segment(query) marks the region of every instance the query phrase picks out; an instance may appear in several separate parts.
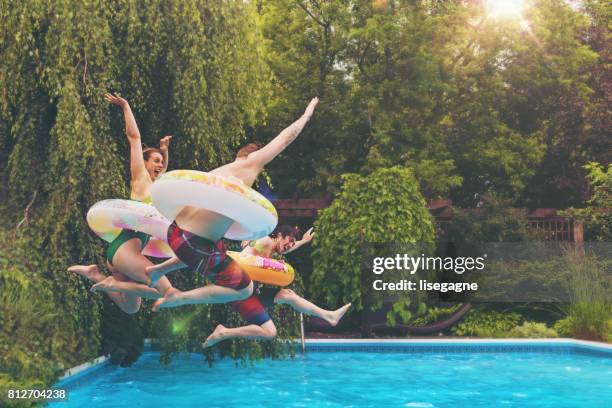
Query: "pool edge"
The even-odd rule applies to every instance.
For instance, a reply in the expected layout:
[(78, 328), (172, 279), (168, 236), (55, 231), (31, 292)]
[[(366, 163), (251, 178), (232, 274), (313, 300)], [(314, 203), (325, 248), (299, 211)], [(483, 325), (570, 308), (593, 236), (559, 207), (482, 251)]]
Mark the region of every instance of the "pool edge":
[[(395, 339), (319, 339), (305, 338), (306, 351), (324, 351), (325, 348), (338, 350), (340, 348), (346, 351), (356, 350), (365, 351), (369, 348), (388, 349), (392, 347), (399, 347), (409, 351), (412, 345), (414, 351), (436, 351), (432, 349), (443, 351), (448, 351), (454, 348), (458, 351), (467, 351), (458, 349), (462, 347), (474, 348), (470, 351), (478, 351), (477, 347), (489, 348), (493, 351), (513, 351), (509, 347), (514, 346), (525, 349), (530, 346), (554, 346), (569, 347), (571, 351), (587, 351), (587, 354), (612, 358), (612, 344), (567, 338), (535, 339), (406, 339), (399, 338)], [(54, 385), (55, 388), (64, 386), (76, 380), (110, 364), (109, 356), (101, 356), (93, 360), (66, 370)], [(156, 343), (155, 339), (145, 339), (145, 352), (150, 350)], [(300, 344), (300, 340), (295, 340), (296, 345)]]
[(357, 351), (434, 352), (549, 352), (559, 352), (588, 354), (612, 358), (612, 344), (566, 338), (532, 339), (478, 339), (465, 338), (461, 339), (305, 339), (306, 351)]
[(612, 351), (612, 344), (600, 342), (574, 339), (572, 338), (548, 338), (536, 339), (514, 338), (487, 339), (473, 338), (453, 338), (435, 339), (437, 338), (413, 339), (398, 338), (390, 339), (356, 339), (352, 338), (344, 339), (340, 338), (336, 339), (332, 338), (328, 339), (305, 338), (306, 344), (331, 344), (333, 343), (342, 344), (426, 344), (430, 343), (437, 344), (502, 344), (506, 343), (521, 344), (569, 344), (595, 347)]
[(94, 359), (66, 370), (62, 376), (58, 378), (58, 379), (53, 385), (54, 388), (57, 388), (65, 386), (74, 381), (84, 376), (86, 376), (110, 364), (110, 357), (107, 355), (103, 355)]

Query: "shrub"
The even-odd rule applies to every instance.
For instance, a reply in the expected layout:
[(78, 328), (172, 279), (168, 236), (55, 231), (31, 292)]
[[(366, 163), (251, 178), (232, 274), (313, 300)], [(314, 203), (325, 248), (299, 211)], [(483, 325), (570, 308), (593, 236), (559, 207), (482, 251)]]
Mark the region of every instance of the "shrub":
[(453, 306), (447, 307), (435, 307), (427, 309), (422, 315), (420, 315), (410, 322), (413, 326), (423, 326), (441, 320), (441, 319), (450, 315), (457, 311), (458, 308), (461, 307), (461, 303)]
[(5, 281), (0, 275), (0, 403), (8, 389), (44, 388), (53, 382), (61, 366), (54, 344), (61, 344), (64, 340), (61, 333), (57, 331), (59, 316), (53, 310), (53, 305), (47, 293), (32, 286), (23, 286), (13, 281)]
[[(51, 257), (45, 257), (45, 253), (32, 249), (43, 245), (36, 237), (36, 228), (27, 228), (14, 235), (0, 229), (0, 375), (4, 387), (13, 384), (27, 385), (35, 383), (44, 386), (51, 385), (63, 370), (97, 356), (99, 344), (98, 326), (99, 314), (97, 302), (89, 300), (94, 297), (80, 285), (79, 280), (63, 271), (63, 276)], [(49, 263), (45, 263), (45, 258), (49, 258)]]
[[(580, 333), (582, 325), (576, 322), (576, 317), (569, 315), (555, 322), (553, 329), (554, 328), (561, 337), (577, 337), (576, 333)], [(601, 339), (608, 342), (612, 342), (612, 318), (607, 320), (607, 321), (602, 334), (601, 335)]]
[(559, 337), (557, 332), (555, 329), (547, 327), (545, 323), (529, 322), (525, 321), (522, 325), (514, 327), (513, 329), (509, 331), (508, 336), (515, 338), (554, 338)]
[(483, 309), (474, 309), (467, 314), (459, 324), (452, 329), (452, 334), (461, 336), (496, 337), (504, 337), (512, 329), (517, 326), (522, 318), (518, 313), (504, 313)]
[(570, 337), (574, 336), (574, 330), (575, 324), (573, 316), (566, 316), (555, 323), (553, 327), (561, 337)]
[[(364, 263), (370, 255), (393, 254), (408, 247), (425, 254), (432, 249), (435, 235), (432, 219), (420, 190), (418, 182), (410, 169), (399, 167), (379, 169), (366, 176), (353, 174), (343, 175), (344, 183), (340, 192), (331, 205), (322, 212), (315, 225), (317, 232), (313, 245), (313, 271), (310, 281), (310, 292), (319, 301), (329, 307), (352, 301), (356, 310), (375, 310), (381, 307), (383, 300), (381, 296), (374, 297), (372, 286), (373, 274)], [(410, 313), (405, 309), (410, 303), (405, 297), (394, 305), (394, 311), (403, 320), (410, 319)], [(384, 272), (383, 279), (390, 281), (390, 272)]]
[(564, 256), (569, 274), (569, 288), (571, 303), (568, 310), (568, 320), (560, 324), (564, 331), (577, 338), (593, 340), (603, 340), (608, 337), (610, 330), (610, 321), (612, 317), (612, 305), (610, 293), (610, 277), (601, 269), (601, 265), (594, 256), (582, 253), (579, 249), (566, 249)]

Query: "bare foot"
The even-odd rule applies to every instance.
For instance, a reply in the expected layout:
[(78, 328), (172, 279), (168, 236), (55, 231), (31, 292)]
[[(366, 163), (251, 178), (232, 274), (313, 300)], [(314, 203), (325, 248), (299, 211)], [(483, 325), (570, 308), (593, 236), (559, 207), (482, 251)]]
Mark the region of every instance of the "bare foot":
[(181, 306), (182, 304), (181, 300), (182, 300), (181, 296), (183, 292), (175, 288), (169, 288), (165, 293), (163, 297), (156, 300), (153, 305), (152, 309), (155, 313), (158, 309), (163, 308), (169, 308)]
[(219, 324), (212, 333), (211, 333), (201, 347), (206, 348), (211, 347), (223, 340), (225, 339), (225, 333), (226, 327), (222, 326), (224, 325)]
[(326, 319), (330, 324), (330, 325), (335, 327), (339, 322), (351, 306), (351, 303), (349, 303), (332, 312), (331, 313), (330, 318)]
[(100, 271), (97, 265), (93, 264), (94, 265), (76, 265), (72, 266), (67, 269), (68, 272), (75, 273), (84, 277), (96, 283), (97, 283), (105, 279), (105, 277)]
[(112, 276), (110, 276), (92, 286), (90, 290), (93, 292), (103, 291), (104, 292), (114, 292), (118, 291), (115, 289), (117, 289), (115, 285), (117, 282)]
[(144, 283), (153, 288), (164, 275), (162, 272), (163, 271), (156, 266), (158, 265), (152, 265), (145, 267), (145, 273), (148, 278), (148, 281)]

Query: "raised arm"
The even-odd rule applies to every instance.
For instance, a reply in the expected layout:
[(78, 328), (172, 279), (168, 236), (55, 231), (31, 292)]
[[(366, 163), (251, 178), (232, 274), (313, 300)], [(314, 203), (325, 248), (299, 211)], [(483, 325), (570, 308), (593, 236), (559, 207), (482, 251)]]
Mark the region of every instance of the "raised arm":
[(128, 101), (121, 97), (108, 93), (104, 97), (107, 102), (118, 106), (122, 109), (124, 116), (126, 133), (130, 146), (130, 161), (131, 179), (133, 181), (147, 174), (144, 162), (140, 133), (137, 126), (135, 118), (129, 105)]
[(312, 241), (312, 240), (314, 236), (313, 228), (312, 227), (307, 231), (305, 232), (301, 240), (295, 242), (295, 243), (291, 248), (284, 252), (282, 253), (285, 254), (292, 252), (306, 244)]
[(162, 174), (166, 171), (168, 167), (169, 157), (169, 144), (172, 137), (171, 134), (160, 139), (159, 148), (162, 153), (164, 164), (164, 166), (162, 170)]
[(319, 100), (316, 96), (310, 102), (303, 115), (262, 148), (248, 155), (248, 160), (251, 161), (262, 168), (284, 150), (289, 144), (295, 140), (311, 117)]

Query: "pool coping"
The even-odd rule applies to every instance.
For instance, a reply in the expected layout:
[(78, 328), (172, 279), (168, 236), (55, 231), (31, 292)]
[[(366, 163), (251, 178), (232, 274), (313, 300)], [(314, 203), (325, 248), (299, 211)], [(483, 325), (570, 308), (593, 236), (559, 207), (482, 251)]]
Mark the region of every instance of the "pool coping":
[[(342, 351), (369, 351), (396, 348), (400, 350), (420, 352), (425, 351), (459, 351), (463, 352), (476, 351), (484, 351), (488, 350), (501, 352), (508, 351), (529, 351), (529, 347), (540, 346), (531, 351), (536, 351), (545, 346), (558, 346), (577, 351), (584, 350), (590, 355), (612, 357), (612, 344), (568, 338), (536, 339), (514, 339), (510, 338), (498, 339), (474, 339), (470, 338), (454, 339), (447, 338), (441, 339), (432, 338), (422, 339), (407, 339), (403, 338), (391, 339), (344, 339), (340, 338), (328, 339), (319, 339), (305, 338), (306, 351)], [(90, 374), (110, 364), (109, 355), (105, 355), (67, 370), (54, 385), (55, 388), (64, 386), (82, 377)], [(145, 339), (145, 351), (151, 351), (152, 346), (156, 343), (155, 339)], [(510, 346), (518, 346), (517, 350), (511, 350)], [(295, 340), (296, 345), (300, 344), (300, 340)]]
[(102, 355), (92, 360), (71, 368), (65, 371), (63, 375), (58, 378), (54, 385), (55, 388), (61, 387), (67, 384), (77, 380), (82, 377), (90, 374), (95, 371), (104, 367), (110, 364), (110, 355)]
[(402, 338), (392, 339), (354, 339), (356, 338), (347, 339), (337, 338), (323, 339), (305, 338), (305, 344), (377, 344), (423, 344), (432, 343), (441, 345), (445, 343), (452, 344), (502, 344), (506, 343), (519, 344), (528, 344), (532, 343), (541, 344), (555, 344), (588, 346), (606, 350), (612, 350), (612, 344), (600, 342), (574, 339), (572, 338), (536, 338), (532, 339), (520, 338), (507, 338), (491, 339), (469, 338), (446, 338), (442, 339), (432, 338), (406, 339)]
[(403, 352), (413, 353), (432, 352), (459, 352), (463, 353), (470, 352), (545, 352), (586, 354), (612, 358), (612, 344), (567, 338), (534, 339), (514, 338), (492, 339), (473, 339), (469, 338), (455, 339), (443, 339), (430, 338), (426, 339), (305, 339), (305, 351), (326, 351)]

